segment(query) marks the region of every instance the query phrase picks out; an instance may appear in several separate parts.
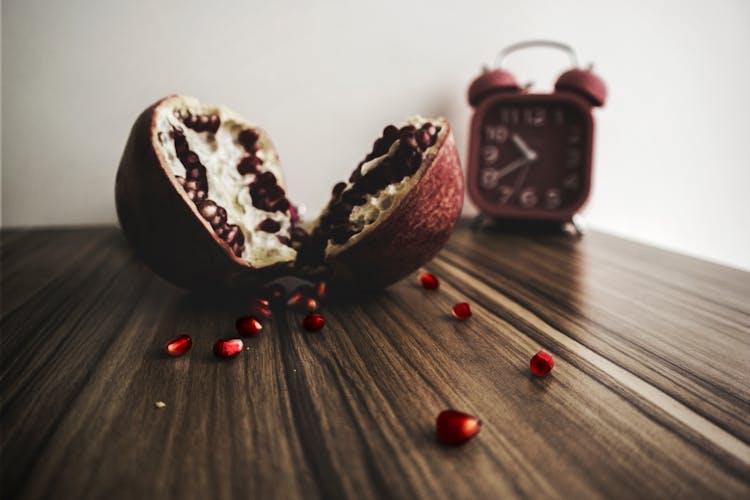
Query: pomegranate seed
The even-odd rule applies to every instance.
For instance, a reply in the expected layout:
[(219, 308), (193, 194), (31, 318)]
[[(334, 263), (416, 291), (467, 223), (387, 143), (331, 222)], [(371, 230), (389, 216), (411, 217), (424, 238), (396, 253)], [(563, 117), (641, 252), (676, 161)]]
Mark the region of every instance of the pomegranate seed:
[(310, 297), (305, 300), (304, 305), (305, 309), (310, 312), (313, 312), (319, 309), (319, 304), (317, 300), (311, 297)]
[(273, 301), (277, 301), (281, 300), (285, 297), (286, 293), (284, 286), (279, 283), (274, 283), (276, 284), (271, 285), (268, 291), (268, 297)]
[(545, 376), (551, 371), (554, 366), (554, 360), (552, 356), (548, 353), (544, 351), (540, 351), (531, 358), (530, 363), (530, 368), (532, 373), (537, 376)]
[(294, 290), (290, 296), (287, 302), (287, 306), (294, 307), (300, 305), (304, 305), (307, 298), (311, 297), (313, 293), (312, 288), (308, 285), (301, 285)]
[(317, 313), (312, 313), (305, 317), (302, 324), (305, 329), (309, 331), (317, 331), (321, 329), (325, 324), (324, 317)]
[(326, 297), (327, 293), (327, 287), (325, 281), (321, 281), (316, 285), (315, 290), (315, 295), (316, 295), (318, 299), (323, 299)]
[(181, 335), (174, 338), (167, 343), (164, 348), (166, 353), (171, 356), (179, 356), (184, 354), (189, 351), (192, 345), (192, 340), (190, 336), (186, 335)]
[(482, 423), (477, 417), (453, 410), (444, 410), (437, 416), (436, 423), (436, 435), (439, 440), (447, 444), (454, 445), (461, 445), (479, 433)]
[(458, 303), (454, 305), (452, 309), (452, 313), (455, 318), (459, 320), (464, 320), (470, 317), (472, 314), (470, 306), (468, 303), (462, 302), (463, 303)]
[(214, 344), (213, 349), (214, 353), (217, 357), (225, 359), (233, 358), (241, 352), (243, 348), (243, 341), (240, 339), (220, 339)]
[(256, 318), (252, 316), (247, 316), (245, 317), (241, 317), (237, 319), (235, 324), (238, 334), (245, 337), (251, 336), (255, 336), (261, 332), (263, 328), (261, 322)]
[(439, 286), (439, 282), (438, 278), (433, 275), (429, 273), (423, 273), (419, 278), (420, 283), (423, 288), (430, 290), (437, 289)]
[(292, 293), (287, 302), (287, 306), (293, 307), (298, 305), (302, 303), (305, 299), (305, 295), (298, 291), (296, 291)]
[(271, 316), (270, 304), (268, 300), (260, 298), (256, 298), (252, 300), (250, 305), (249, 310), (250, 315), (261, 319), (265, 319)]

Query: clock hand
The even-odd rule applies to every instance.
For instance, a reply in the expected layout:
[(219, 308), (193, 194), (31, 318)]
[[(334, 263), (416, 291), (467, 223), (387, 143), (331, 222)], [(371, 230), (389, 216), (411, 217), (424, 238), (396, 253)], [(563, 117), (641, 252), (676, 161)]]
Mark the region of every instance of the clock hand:
[(515, 182), (511, 192), (508, 197), (508, 199), (512, 198), (514, 194), (520, 189), (528, 174), (530, 169), (531, 165), (527, 164), (524, 168), (518, 175)]
[(498, 171), (497, 171), (495, 175), (498, 180), (519, 168), (529, 162), (529, 159), (525, 157), (522, 157), (515, 160), (509, 164)]
[(530, 148), (521, 138), (518, 134), (512, 134), (512, 141), (518, 148), (526, 158), (527, 160), (532, 161), (537, 160), (537, 153)]

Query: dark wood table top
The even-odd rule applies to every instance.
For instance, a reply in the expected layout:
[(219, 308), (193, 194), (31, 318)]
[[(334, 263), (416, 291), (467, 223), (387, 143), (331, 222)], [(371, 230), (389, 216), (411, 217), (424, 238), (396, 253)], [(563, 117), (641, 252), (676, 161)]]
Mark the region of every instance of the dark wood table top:
[[(242, 301), (189, 295), (158, 279), (133, 255), (117, 228), (2, 231), (1, 399), (2, 403), (2, 497), (7, 498), (310, 498), (709, 497), (750, 498), (750, 274), (594, 232), (579, 240), (559, 235), (520, 235), (470, 231), (464, 221), (445, 250), (427, 268), (443, 281), (438, 291), (424, 291), (412, 277), (381, 293), (329, 301), (322, 309), (328, 324), (320, 333), (302, 332), (300, 311), (276, 310), (261, 335), (246, 342), (247, 350), (233, 360), (221, 362), (211, 354), (214, 339), (232, 335), (234, 320), (243, 310)], [(461, 448), (441, 445), (434, 438), (434, 417), (446, 407), (466, 411), (483, 419), (482, 431)], [(529, 358), (541, 348), (553, 353), (557, 364), (550, 377), (530, 377)], [(166, 340), (185, 332), (193, 337), (193, 348), (184, 358), (166, 358), (161, 351)], [(471, 302), (473, 317), (462, 323), (450, 318), (450, 307), (461, 300)]]

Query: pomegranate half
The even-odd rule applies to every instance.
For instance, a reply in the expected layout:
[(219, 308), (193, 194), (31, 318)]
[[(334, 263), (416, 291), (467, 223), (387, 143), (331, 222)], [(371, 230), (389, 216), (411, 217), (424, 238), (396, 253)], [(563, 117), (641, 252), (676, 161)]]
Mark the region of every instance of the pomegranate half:
[(146, 109), (135, 122), (121, 160), (116, 179), (116, 205), (121, 227), (137, 252), (155, 272), (176, 285), (190, 289), (223, 288), (252, 288), (284, 275), (311, 279), (322, 275), (336, 287), (368, 289), (384, 287), (411, 273), (433, 257), (448, 240), (463, 205), (463, 175), (448, 121), (415, 117), (398, 127), (389, 125), (347, 181), (335, 185), (329, 202), (316, 220), (303, 224), (297, 220), (295, 208), (288, 199), (277, 152), (266, 132), (224, 107), (204, 104), (191, 97), (169, 96)]

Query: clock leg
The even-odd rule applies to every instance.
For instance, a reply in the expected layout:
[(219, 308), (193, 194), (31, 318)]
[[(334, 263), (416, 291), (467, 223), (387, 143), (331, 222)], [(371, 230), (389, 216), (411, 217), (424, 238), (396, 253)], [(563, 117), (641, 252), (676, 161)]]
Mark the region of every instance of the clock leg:
[(487, 224), (487, 223), (492, 221), (484, 214), (480, 213), (471, 221), (470, 228), (473, 231), (478, 231), (484, 228)]
[(567, 233), (578, 238), (582, 238), (586, 231), (586, 226), (583, 217), (577, 214), (572, 217), (570, 221), (565, 222), (563, 226), (563, 230)]

